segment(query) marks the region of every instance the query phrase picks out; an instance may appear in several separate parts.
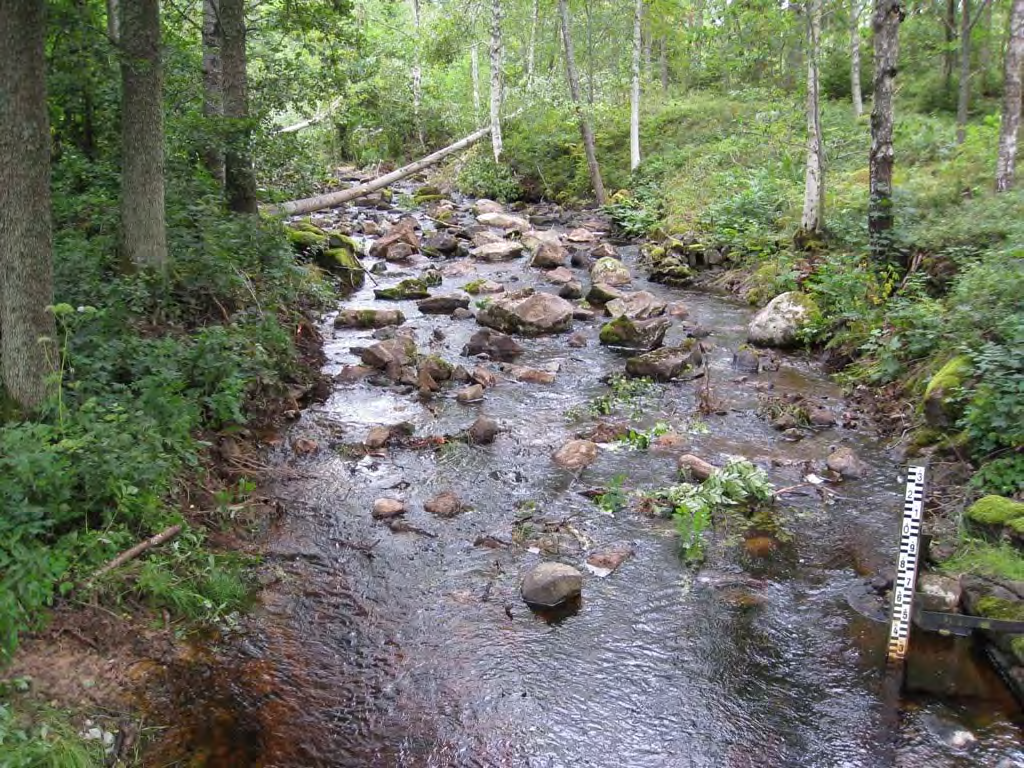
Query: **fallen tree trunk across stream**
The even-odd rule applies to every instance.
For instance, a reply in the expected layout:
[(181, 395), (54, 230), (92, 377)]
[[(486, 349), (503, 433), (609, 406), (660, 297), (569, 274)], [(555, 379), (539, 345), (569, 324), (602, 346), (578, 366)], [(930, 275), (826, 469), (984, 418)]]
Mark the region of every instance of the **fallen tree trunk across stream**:
[(450, 155), (465, 149), (489, 135), (492, 127), (488, 125), (456, 142), (425, 157), (371, 181), (343, 190), (309, 198), (286, 202), (266, 207), (266, 212), (275, 215), (300, 215), (339, 205), (361, 197), (388, 186), (433, 165)]

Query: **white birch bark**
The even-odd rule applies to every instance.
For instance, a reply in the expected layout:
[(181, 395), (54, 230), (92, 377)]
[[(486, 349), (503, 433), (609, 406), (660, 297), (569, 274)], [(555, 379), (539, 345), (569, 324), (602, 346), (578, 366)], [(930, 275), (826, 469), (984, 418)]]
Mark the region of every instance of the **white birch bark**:
[(474, 116), (475, 122), (479, 124), (481, 109), (481, 96), (480, 83), (479, 60), (479, 45), (475, 41), (471, 47), (470, 55), (471, 61), (471, 72), (473, 96)]
[(119, 0), (106, 0), (107, 24), (107, 34), (109, 39), (116, 44), (120, 39), (120, 19)]
[(807, 157), (805, 177), (805, 190), (801, 224), (801, 229), (807, 234), (820, 232), (822, 227), (825, 185), (823, 147), (820, 113), (819, 65), (820, 51), (821, 19), (821, 0), (810, 0), (808, 9), (807, 102), (806, 106), (807, 124)]
[(852, 0), (851, 4), (850, 41), (851, 75), (851, 97), (854, 116), (859, 118), (863, 113), (863, 101), (861, 85), (860, 26), (861, 0)]
[(492, 0), (491, 38), (490, 57), (491, 70), (490, 75), (490, 112), (492, 147), (495, 163), (500, 162), (503, 149), (503, 141), (500, 120), (502, 101), (502, 70), (503, 48), (501, 23), (502, 19), (502, 13), (501, 0)]
[(970, 62), (971, 33), (970, 6), (969, 0), (961, 0), (960, 51), (960, 64), (956, 128), (956, 143), (961, 144), (965, 141), (970, 95), (970, 83), (971, 79)]
[(422, 95), (422, 72), (420, 58), (420, 36), (421, 20), (419, 0), (411, 0), (413, 13), (414, 35), (414, 59), (411, 74), (413, 97), (413, 117), (417, 138), (421, 146), (425, 146), (421, 115)]
[(1010, 190), (1014, 184), (1016, 158), (1021, 120), (1022, 94), (1022, 66), (1024, 66), (1024, 0), (1013, 0), (1010, 16), (1009, 35), (1004, 64), (1004, 100), (1001, 121), (996, 174), (996, 188), (1000, 193)]
[(635, 0), (632, 60), (631, 106), (630, 117), (630, 167), (633, 171), (640, 165), (641, 156), (639, 129), (640, 97), (641, 93), (640, 80), (642, 33), (643, 0)]
[(536, 39), (539, 20), (539, 0), (533, 0), (532, 4), (531, 21), (527, 52), (526, 71), (526, 84), (528, 89), (532, 86), (534, 74), (536, 46)]

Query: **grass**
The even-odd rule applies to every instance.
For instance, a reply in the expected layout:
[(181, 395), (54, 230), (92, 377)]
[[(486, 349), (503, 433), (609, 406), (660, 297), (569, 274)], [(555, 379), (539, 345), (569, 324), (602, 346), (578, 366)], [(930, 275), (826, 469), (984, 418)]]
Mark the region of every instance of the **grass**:
[(97, 768), (104, 765), (104, 748), (99, 741), (86, 740), (79, 733), (66, 713), (53, 709), (40, 707), (15, 713), (8, 705), (0, 703), (0, 764), (5, 768)]
[(1024, 580), (1024, 555), (1009, 543), (1003, 543), (996, 545), (979, 540), (969, 539), (964, 540), (955, 555), (942, 563), (941, 567), (944, 572), (954, 576), (965, 573), (975, 574), (1016, 581)]

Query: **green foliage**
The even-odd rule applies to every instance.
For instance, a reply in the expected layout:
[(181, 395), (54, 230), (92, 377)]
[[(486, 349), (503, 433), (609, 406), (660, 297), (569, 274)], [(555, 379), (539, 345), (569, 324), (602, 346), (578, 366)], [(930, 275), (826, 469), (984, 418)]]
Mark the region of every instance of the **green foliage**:
[(656, 505), (674, 516), (681, 539), (681, 548), (684, 559), (690, 563), (697, 564), (704, 560), (705, 553), (705, 533), (711, 526), (713, 513), (721, 508), (738, 507), (752, 511), (774, 499), (774, 488), (763, 471), (743, 458), (733, 458), (724, 466), (700, 484), (682, 483), (659, 490), (650, 495)]
[(669, 425), (663, 422), (659, 422), (648, 430), (639, 430), (631, 426), (628, 431), (619, 441), (633, 450), (647, 450), (657, 437), (671, 432)]
[(624, 485), (627, 475), (621, 474), (616, 476), (610, 481), (606, 490), (594, 499), (598, 507), (607, 514), (613, 515), (621, 511), (626, 508), (628, 501), (628, 494), (624, 489)]
[(35, 711), (30, 714), (16, 714), (9, 704), (0, 703), (0, 761), (5, 768), (97, 768), (104, 764), (102, 743), (84, 741), (76, 732), (73, 726), (61, 712), (46, 709)]
[(519, 179), (514, 170), (509, 165), (496, 163), (486, 155), (479, 153), (470, 158), (462, 168), (458, 178), (458, 187), (464, 193), (475, 197), (486, 198), (507, 203), (521, 198), (522, 192)]
[(1018, 550), (1009, 543), (992, 544), (976, 540), (965, 540), (953, 556), (942, 563), (942, 570), (951, 575), (974, 574), (1017, 581), (1024, 580), (1024, 558)]
[(589, 411), (596, 416), (611, 415), (621, 408), (628, 407), (631, 413), (635, 417), (642, 415), (644, 406), (648, 400), (657, 390), (655, 383), (649, 378), (634, 378), (623, 375), (616, 375), (609, 382), (612, 392), (595, 398), (590, 404)]

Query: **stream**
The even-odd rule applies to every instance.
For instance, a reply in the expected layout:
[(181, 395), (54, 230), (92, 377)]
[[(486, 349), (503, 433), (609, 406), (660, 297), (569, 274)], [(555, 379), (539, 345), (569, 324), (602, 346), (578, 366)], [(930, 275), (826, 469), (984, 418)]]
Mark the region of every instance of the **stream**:
[[(174, 723), (147, 764), (211, 766), (495, 766), (633, 768), (700, 766), (1024, 766), (1017, 708), (992, 670), (968, 641), (914, 634), (906, 690), (898, 703), (885, 701), (881, 673), (888, 628), (851, 610), (845, 595), (859, 581), (893, 566), (903, 498), (899, 467), (864, 416), (853, 413), (839, 390), (807, 355), (775, 353), (779, 369), (746, 374), (733, 367), (733, 353), (744, 341), (752, 309), (723, 296), (651, 284), (643, 278), (636, 245), (619, 243), (617, 250), (634, 275), (632, 287), (686, 306), (689, 318), (674, 321), (665, 343), (676, 344), (697, 324), (711, 333), (704, 342), (716, 415), (698, 415), (700, 379), (652, 385), (641, 398), (617, 404), (611, 417), (645, 430), (663, 422), (676, 437), (641, 451), (620, 443), (602, 443), (595, 463), (576, 473), (557, 467), (551, 453), (598, 421), (591, 407), (610, 391), (608, 376), (622, 373), (627, 355), (597, 343), (601, 320), (575, 322), (588, 346), (570, 347), (567, 334), (518, 339), (526, 351), (515, 363), (556, 374), (553, 384), (516, 382), (493, 363), (482, 363), (500, 378), (479, 403), (456, 402), (457, 383), (423, 400), (412, 387), (383, 386), (366, 378), (336, 384), (328, 400), (305, 411), (271, 459), (297, 471), (273, 489), (285, 510), (270, 530), (264, 571), (267, 585), (251, 614), (164, 671), (165, 698), (153, 706)], [(743, 456), (765, 470), (776, 487), (802, 486), (810, 473), (825, 478), (824, 459), (836, 445), (850, 446), (867, 466), (862, 478), (795, 489), (777, 506), (772, 530), (748, 531), (737, 514), (717, 516), (704, 564), (695, 570), (682, 563), (674, 522), (640, 513), (635, 504), (608, 510), (581, 493), (621, 483), (625, 491), (650, 490), (677, 482), (676, 458), (688, 452), (720, 466), (730, 456)], [(420, 349), (471, 369), (482, 362), (460, 355), (477, 322), (418, 312), (415, 301), (375, 301), (371, 279), (342, 306), (401, 309)], [(582, 603), (574, 614), (552, 617), (531, 612), (518, 594), (522, 574), (544, 559), (567, 563), (584, 572)], [(508, 286), (558, 291), (523, 259), (493, 264), (467, 259), (434, 260), (447, 274), (437, 296), (484, 277)], [(842, 426), (802, 429), (800, 440), (787, 440), (758, 411), (769, 388), (771, 396), (802, 395), (834, 413)], [(338, 374), (360, 361), (350, 348), (374, 344), (374, 330), (334, 329), (332, 314), (324, 320), (328, 374)], [(375, 209), (371, 201), (312, 217), (326, 229), (396, 220), (404, 211)], [(604, 578), (586, 568), (587, 553), (610, 544), (630, 549), (632, 556)], [(372, 427), (411, 423), (413, 439), (375, 451), (360, 448)], [(536, 228), (567, 232), (595, 215), (528, 208)], [(454, 439), (483, 414), (503, 428), (492, 445), (474, 445)], [(425, 512), (423, 503), (445, 490), (455, 493), (469, 509), (449, 520)], [(403, 530), (372, 518), (373, 501), (386, 496), (406, 502)], [(420, 258), (372, 277), (383, 287), (420, 273)], [(453, 224), (473, 224), (470, 201), (458, 202)], [(307, 457), (291, 452), (297, 437), (314, 441), (319, 449)], [(416, 210), (425, 234), (436, 224)]]

